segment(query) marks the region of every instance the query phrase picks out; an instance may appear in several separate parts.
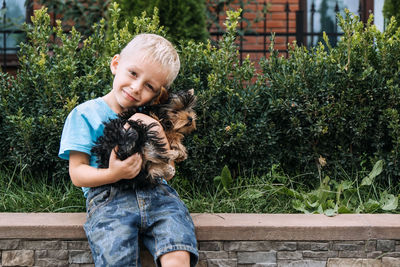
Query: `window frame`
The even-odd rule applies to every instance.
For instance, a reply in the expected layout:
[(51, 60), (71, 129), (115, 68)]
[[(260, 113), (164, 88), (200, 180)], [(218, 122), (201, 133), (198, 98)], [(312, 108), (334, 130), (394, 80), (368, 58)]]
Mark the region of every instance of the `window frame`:
[[(366, 23), (368, 19), (370, 14), (374, 12), (374, 0), (358, 0), (361, 5), (361, 11), (362, 11), (360, 15), (360, 20)], [(299, 10), (301, 10), (303, 14), (301, 19), (299, 20), (302, 20), (301, 31), (303, 33), (309, 33), (308, 30), (308, 17), (310, 12), (307, 8), (308, 1), (314, 1), (312, 0), (299, 0)], [(301, 38), (301, 43), (306, 46), (308, 41), (307, 38), (307, 34), (303, 35), (300, 35), (298, 38), (299, 41)]]
[[(0, 48), (0, 66), (2, 71), (14, 73), (19, 66), (19, 63), (17, 55), (17, 51), (14, 53), (7, 53), (6, 49), (2, 48)], [(25, 22), (30, 24), (31, 20), (32, 19), (30, 19), (33, 14), (33, 1), (35, 0), (28, 0), (24, 3), (26, 4), (25, 11)], [(3, 4), (4, 4), (6, 0), (0, 0), (0, 8), (3, 8)], [(5, 34), (3, 30), (2, 31), (3, 27), (0, 27), (0, 34)], [(7, 48), (7, 46), (4, 47)]]

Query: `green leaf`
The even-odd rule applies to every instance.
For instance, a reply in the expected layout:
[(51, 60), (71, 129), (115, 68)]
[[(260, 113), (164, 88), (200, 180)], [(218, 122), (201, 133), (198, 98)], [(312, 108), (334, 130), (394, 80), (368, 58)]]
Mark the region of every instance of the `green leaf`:
[(306, 196), (306, 194), (302, 194), (298, 192), (293, 189), (290, 189), (286, 187), (282, 187), (280, 191), (281, 193), (291, 197), (295, 197), (295, 198), (300, 200), (304, 200)]
[(340, 206), (338, 209), (338, 213), (341, 214), (345, 214), (354, 213), (354, 211), (353, 211), (347, 207), (345, 206)]
[(324, 211), (322, 205), (319, 205), (317, 210), (318, 211), (313, 213), (315, 213), (324, 214)]
[(343, 190), (347, 190), (351, 188), (352, 188), (353, 182), (351, 181), (345, 180), (347, 181), (342, 181), (341, 184)]
[(377, 201), (372, 199), (370, 199), (365, 203), (364, 204), (364, 208), (365, 212), (370, 213), (378, 209), (379, 209), (380, 205), (381, 204)]
[(388, 194), (385, 190), (382, 194), (381, 192), (381, 198), (379, 202), (382, 210), (388, 211), (390, 210), (394, 210), (397, 208), (398, 204), (398, 198), (393, 195), (394, 194)]
[(306, 214), (307, 214), (311, 213), (305, 208), (305, 204), (301, 201), (297, 199), (293, 200), (292, 201), (292, 206), (295, 210), (300, 211)]
[(320, 206), (320, 202), (318, 201), (313, 202), (307, 201), (306, 202), (308, 207), (310, 207), (314, 208), (318, 206)]
[(225, 189), (229, 189), (233, 181), (231, 175), (231, 173), (226, 164), (222, 170), (221, 175), (221, 181)]
[(220, 184), (221, 182), (221, 176), (216, 176), (216, 178), (215, 176), (213, 180), (214, 182), (214, 183), (216, 186)]
[(253, 188), (249, 188), (247, 189), (246, 189), (240, 197), (240, 198), (249, 199), (257, 199), (263, 196), (264, 194), (263, 192), (257, 189)]
[(335, 216), (336, 214), (337, 216), (337, 212), (333, 209), (326, 209), (324, 212), (325, 215), (331, 217)]
[(372, 170), (369, 174), (369, 175), (365, 177), (362, 181), (361, 186), (366, 185), (371, 185), (373, 182), (374, 178), (378, 176), (382, 172), (383, 168), (383, 160), (380, 160), (376, 162)]

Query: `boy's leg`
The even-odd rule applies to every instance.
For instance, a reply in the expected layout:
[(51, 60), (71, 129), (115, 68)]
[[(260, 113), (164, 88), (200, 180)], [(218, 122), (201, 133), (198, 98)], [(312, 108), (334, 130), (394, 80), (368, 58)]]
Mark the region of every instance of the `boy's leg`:
[(135, 206), (136, 198), (133, 190), (127, 191), (115, 186), (108, 185), (97, 188), (92, 188), (89, 192), (87, 203), (87, 213), (88, 211), (87, 221), (84, 226), (85, 231), (91, 248), (93, 258), (96, 266), (114, 266), (135, 267), (140, 266), (139, 257), (138, 232), (137, 221), (140, 221), (137, 205)]
[(196, 266), (198, 259), (197, 243), (196, 239), (194, 225), (188, 210), (183, 202), (179, 198), (175, 190), (166, 184), (161, 184), (151, 189), (145, 190), (137, 190), (138, 203), (142, 214), (146, 214), (144, 223), (146, 226), (143, 233), (143, 242), (155, 259), (158, 267), (162, 262), (162, 266)]
[(161, 256), (160, 258), (161, 266), (164, 267), (190, 267), (190, 256), (189, 252), (185, 251), (172, 251)]

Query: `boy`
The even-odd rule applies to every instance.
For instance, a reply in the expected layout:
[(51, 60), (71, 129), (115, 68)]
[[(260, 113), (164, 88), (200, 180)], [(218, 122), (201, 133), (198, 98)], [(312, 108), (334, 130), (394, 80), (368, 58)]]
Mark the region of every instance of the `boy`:
[[(193, 223), (187, 209), (175, 191), (166, 182), (159, 184), (153, 188), (137, 188), (134, 181), (141, 168), (142, 160), (140, 155), (135, 154), (123, 161), (117, 159), (115, 152), (111, 152), (108, 169), (97, 169), (96, 158), (89, 152), (95, 141), (103, 132), (103, 122), (116, 117), (121, 112), (131, 107), (140, 107), (150, 103), (159, 96), (162, 87), (168, 88), (177, 76), (180, 66), (179, 57), (172, 44), (163, 37), (153, 34), (139, 34), (120, 53), (114, 56), (110, 64), (110, 68), (114, 78), (111, 92), (100, 98), (94, 99), (77, 106), (69, 115), (65, 123), (61, 139), (59, 157), (69, 160), (69, 174), (74, 185), (82, 187), (86, 198), (87, 220), (84, 227), (96, 266), (140, 266), (139, 253), (139, 237), (153, 256), (157, 266), (196, 266), (198, 255)], [(150, 117), (137, 112), (131, 119), (140, 120), (147, 124), (157, 122)], [(170, 148), (160, 124), (156, 130)], [(164, 177), (168, 180), (173, 177)]]

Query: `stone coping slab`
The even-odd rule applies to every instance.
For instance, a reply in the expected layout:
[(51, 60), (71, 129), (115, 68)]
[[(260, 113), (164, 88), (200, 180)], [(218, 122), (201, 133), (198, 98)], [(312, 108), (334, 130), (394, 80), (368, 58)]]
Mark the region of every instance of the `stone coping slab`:
[[(400, 215), (394, 214), (343, 214), (332, 217), (328, 217), (324, 215), (310, 214), (253, 214), (191, 213), (196, 229), (196, 234), (199, 241), (206, 240), (212, 241), (225, 240), (307, 240), (360, 240), (383, 239), (400, 239)], [(12, 239), (16, 238), (33, 239), (87, 239), (82, 227), (86, 219), (86, 213), (0, 213), (0, 239)]]

